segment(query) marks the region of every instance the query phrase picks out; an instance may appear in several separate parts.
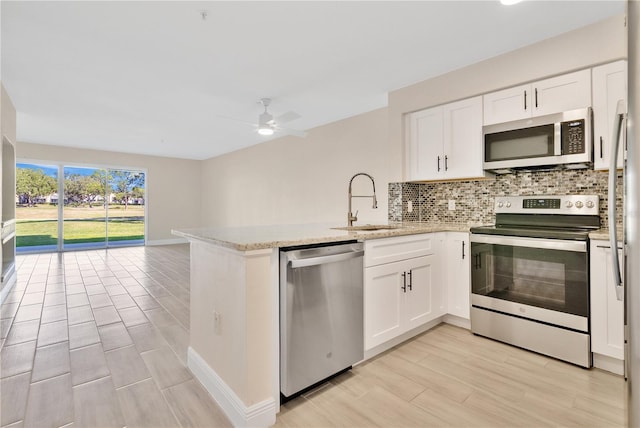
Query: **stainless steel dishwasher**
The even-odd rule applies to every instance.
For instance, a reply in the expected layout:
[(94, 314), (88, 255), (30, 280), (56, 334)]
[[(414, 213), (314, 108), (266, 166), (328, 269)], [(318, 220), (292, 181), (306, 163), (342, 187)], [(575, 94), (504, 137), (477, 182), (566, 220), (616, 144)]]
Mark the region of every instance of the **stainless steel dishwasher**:
[(284, 401), (333, 375), (350, 368), (355, 363), (363, 359), (364, 350), (363, 327), (363, 263), (364, 247), (362, 243), (350, 242), (322, 246), (290, 248), (283, 248), (280, 252), (280, 336), (281, 362), (280, 379), (281, 391)]

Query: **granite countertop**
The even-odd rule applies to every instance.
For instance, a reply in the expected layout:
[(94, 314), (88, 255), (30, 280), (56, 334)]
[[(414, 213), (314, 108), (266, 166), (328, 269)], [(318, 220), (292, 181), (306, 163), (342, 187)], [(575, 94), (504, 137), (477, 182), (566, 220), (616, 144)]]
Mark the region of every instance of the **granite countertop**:
[(345, 226), (342, 224), (312, 224), (230, 227), (199, 228), (172, 230), (172, 234), (192, 240), (197, 240), (214, 244), (241, 251), (247, 251), (301, 245), (357, 240), (361, 241), (365, 240), (425, 233), (452, 231), (457, 232), (468, 232), (473, 225), (446, 223), (403, 222), (405, 223), (388, 223), (394, 229), (383, 229), (371, 231), (354, 231), (338, 230), (333, 228)]
[[(607, 228), (601, 228), (597, 230), (589, 233), (589, 238), (593, 240), (609, 240), (609, 229)], [(617, 235), (618, 241), (622, 241), (623, 237), (622, 231), (622, 227), (621, 226), (617, 226)]]

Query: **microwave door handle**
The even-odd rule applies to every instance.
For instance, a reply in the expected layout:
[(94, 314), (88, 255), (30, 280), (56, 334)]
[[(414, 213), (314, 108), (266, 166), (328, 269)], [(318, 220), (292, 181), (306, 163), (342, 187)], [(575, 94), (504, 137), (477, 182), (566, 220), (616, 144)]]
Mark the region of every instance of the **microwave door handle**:
[(554, 154), (555, 156), (559, 156), (563, 155), (562, 150), (562, 135), (561, 122), (557, 122), (555, 123), (554, 124)]
[(609, 239), (610, 237), (612, 270), (614, 275), (614, 283), (617, 300), (622, 302), (624, 293), (618, 254), (616, 210), (616, 203), (617, 197), (616, 193), (617, 187), (617, 161), (621, 135), (623, 135), (626, 124), (626, 106), (624, 100), (619, 100), (617, 106), (614, 122), (613, 133), (610, 146), (609, 184), (608, 195)]

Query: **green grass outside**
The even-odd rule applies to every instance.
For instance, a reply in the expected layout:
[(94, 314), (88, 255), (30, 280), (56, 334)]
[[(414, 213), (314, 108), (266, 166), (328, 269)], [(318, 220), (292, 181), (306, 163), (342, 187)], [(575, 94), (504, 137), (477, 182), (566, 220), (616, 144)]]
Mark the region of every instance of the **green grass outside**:
[[(49, 245), (57, 245), (58, 232), (56, 220), (51, 218), (51, 213), (56, 211), (49, 206), (19, 209), (16, 224), (16, 247), (23, 247)], [(69, 218), (64, 221), (64, 243), (68, 244), (105, 242), (105, 233), (106, 235), (104, 210), (93, 208), (75, 208), (73, 218)], [(144, 240), (144, 221), (143, 210), (137, 209), (132, 209), (127, 212), (119, 210), (118, 217), (109, 217), (109, 241)], [(72, 210), (67, 210), (65, 214), (66, 218)]]

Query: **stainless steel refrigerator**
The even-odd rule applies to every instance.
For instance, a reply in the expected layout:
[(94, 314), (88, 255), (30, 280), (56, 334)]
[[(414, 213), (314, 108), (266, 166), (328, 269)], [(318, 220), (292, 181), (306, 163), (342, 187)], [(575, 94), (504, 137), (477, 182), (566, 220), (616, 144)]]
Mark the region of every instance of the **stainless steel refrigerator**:
[(628, 392), (628, 423), (630, 427), (640, 427), (640, 0), (628, 0), (627, 5), (628, 54), (628, 80), (627, 137), (627, 154), (625, 170), (625, 195), (623, 229), (623, 238), (626, 245), (625, 282), (626, 301), (625, 310), (626, 353)]

